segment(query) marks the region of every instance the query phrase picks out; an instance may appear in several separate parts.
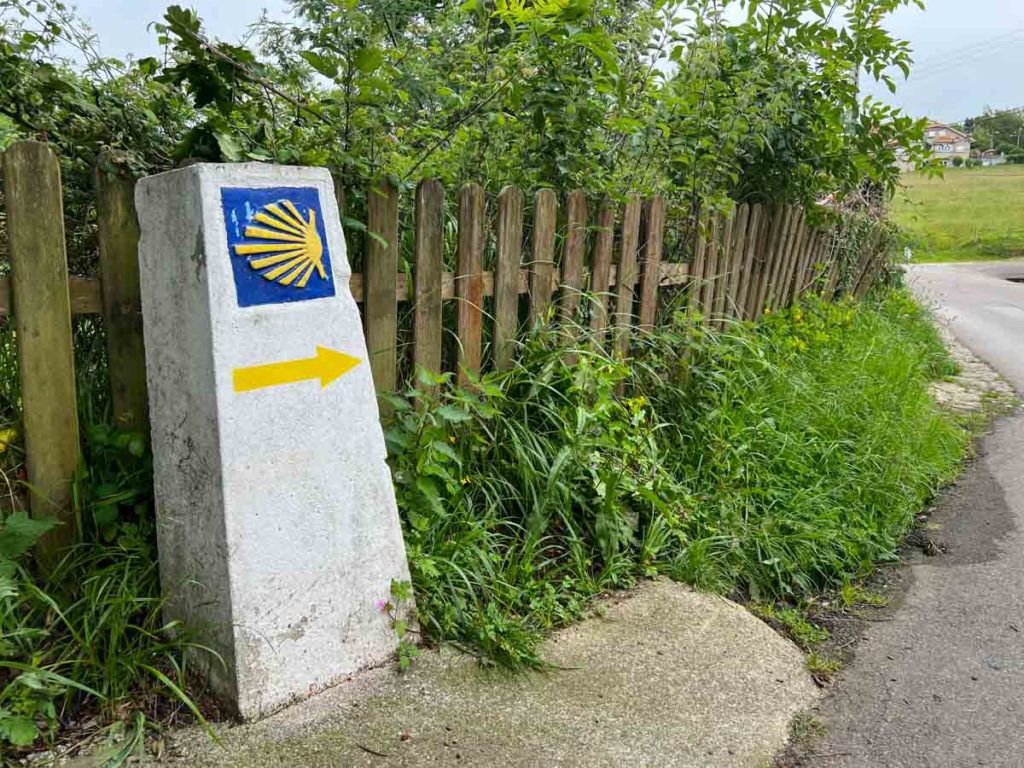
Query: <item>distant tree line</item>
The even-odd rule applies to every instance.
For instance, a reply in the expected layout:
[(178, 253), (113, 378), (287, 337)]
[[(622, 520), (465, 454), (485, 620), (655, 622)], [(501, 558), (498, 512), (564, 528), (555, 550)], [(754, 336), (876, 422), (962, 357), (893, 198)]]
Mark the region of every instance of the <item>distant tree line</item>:
[(972, 137), (974, 148), (980, 151), (994, 150), (1005, 155), (1010, 162), (1024, 163), (1024, 108), (997, 110), (986, 108), (983, 114), (965, 119), (962, 126)]

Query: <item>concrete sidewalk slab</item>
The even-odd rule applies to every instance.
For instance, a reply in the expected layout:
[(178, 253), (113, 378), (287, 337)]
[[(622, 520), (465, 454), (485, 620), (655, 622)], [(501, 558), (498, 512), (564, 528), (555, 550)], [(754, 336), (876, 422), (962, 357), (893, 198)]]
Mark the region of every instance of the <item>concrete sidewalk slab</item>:
[(737, 604), (667, 581), (655, 581), (606, 602), (604, 615), (557, 632), (545, 645), (545, 658), (557, 668), (549, 672), (517, 675), (482, 669), (473, 659), (450, 651), (425, 653), (401, 676), (391, 668), (370, 671), (259, 723), (220, 729), (223, 748), (217, 748), (196, 728), (173, 736), (164, 764), (258, 768), (274, 766), (561, 766), (764, 766), (786, 742), (791, 717), (816, 701), (819, 692), (807, 672), (803, 653)]

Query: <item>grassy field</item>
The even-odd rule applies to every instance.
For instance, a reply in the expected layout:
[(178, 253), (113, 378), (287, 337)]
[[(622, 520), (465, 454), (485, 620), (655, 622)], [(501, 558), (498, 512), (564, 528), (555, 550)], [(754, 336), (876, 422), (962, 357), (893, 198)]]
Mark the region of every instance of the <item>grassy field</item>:
[(1007, 165), (991, 168), (967, 169), (947, 169), (943, 178), (928, 178), (915, 173), (905, 173), (902, 179), (905, 189), (897, 195), (893, 203), (893, 217), (911, 236), (915, 262), (930, 262), (1003, 259), (1024, 255), (1024, 165)]

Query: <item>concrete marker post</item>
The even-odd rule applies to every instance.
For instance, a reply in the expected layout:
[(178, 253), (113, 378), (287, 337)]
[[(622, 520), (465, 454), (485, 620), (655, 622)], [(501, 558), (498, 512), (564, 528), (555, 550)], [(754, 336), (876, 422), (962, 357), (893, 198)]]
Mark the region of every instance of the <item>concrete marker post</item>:
[(326, 170), (253, 164), (197, 165), (140, 180), (135, 197), (142, 232), (139, 254), (153, 448), (161, 580), (170, 599), (166, 617), (185, 621), (224, 660), (200, 659), (215, 692), (245, 719), (257, 718), (392, 656), (398, 643), (388, 617), (376, 605), (389, 598), (391, 582), (410, 578), (359, 312), (349, 290), (350, 270), (330, 175)]

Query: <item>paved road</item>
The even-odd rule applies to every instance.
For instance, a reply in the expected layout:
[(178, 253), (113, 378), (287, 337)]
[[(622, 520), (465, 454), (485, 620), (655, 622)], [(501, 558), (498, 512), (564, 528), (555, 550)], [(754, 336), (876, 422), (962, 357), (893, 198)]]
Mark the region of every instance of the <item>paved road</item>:
[[(1024, 766), (1024, 414), (1003, 418), (982, 442), (979, 456), (956, 485), (943, 494), (931, 521), (942, 526), (935, 535), (949, 548), (947, 552), (911, 565), (911, 587), (890, 621), (872, 624), (835, 691), (818, 713), (828, 726), (828, 736), (808, 763), (815, 766), (901, 767)], [(1024, 261), (1002, 263), (922, 266), (912, 269), (911, 284), (936, 303), (939, 314), (947, 319), (957, 337), (1024, 393), (1024, 285), (1007, 281), (1006, 277), (1024, 276)]]

